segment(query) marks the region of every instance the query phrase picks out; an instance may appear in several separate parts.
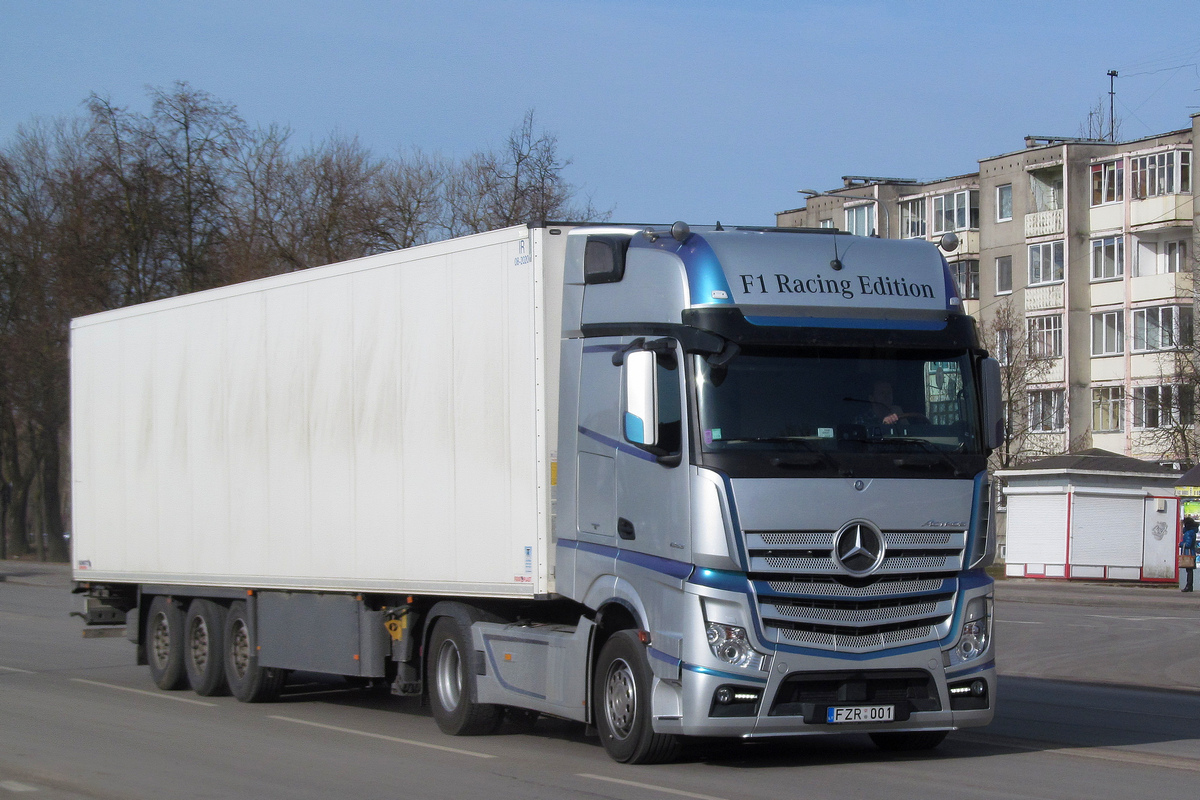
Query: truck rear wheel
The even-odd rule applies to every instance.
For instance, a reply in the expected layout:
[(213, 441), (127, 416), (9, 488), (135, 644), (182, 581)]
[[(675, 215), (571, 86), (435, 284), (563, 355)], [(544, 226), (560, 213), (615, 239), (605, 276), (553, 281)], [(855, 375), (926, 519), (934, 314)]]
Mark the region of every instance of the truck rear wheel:
[(232, 604), (226, 616), (223, 632), (225, 676), (231, 693), (241, 702), (269, 702), (277, 699), (286, 679), (287, 671), (283, 669), (259, 666), (256, 643), (252, 634), (246, 604), (240, 600)]
[(869, 734), (875, 745), (882, 750), (895, 752), (928, 750), (936, 748), (948, 736), (948, 731), (905, 731), (901, 732), (881, 732)]
[(189, 606), (185, 619), (185, 633), (184, 662), (189, 682), (196, 693), (202, 696), (213, 696), (227, 694), (228, 688), (225, 677), (223, 636), (226, 616), (224, 607), (209, 600), (195, 598)]
[(675, 760), (681, 745), (677, 736), (653, 732), (650, 703), (652, 674), (642, 645), (634, 631), (622, 630), (612, 635), (601, 649), (593, 685), (593, 713), (603, 746), (610, 756), (618, 762), (639, 764), (660, 763)]
[(173, 690), (185, 688), (187, 679), (184, 662), (185, 623), (182, 611), (177, 603), (165, 596), (156, 596), (151, 603), (147, 617), (143, 647), (153, 681), (160, 689)]
[(474, 702), (475, 690), (474, 672), (468, 667), (472, 650), (469, 645), (469, 632), (463, 630), (453, 617), (440, 617), (436, 622), (429, 642), (427, 670), (429, 677), (429, 694), (433, 715), (440, 729), (448, 735), (477, 735), (495, 732), (502, 719), (502, 706)]

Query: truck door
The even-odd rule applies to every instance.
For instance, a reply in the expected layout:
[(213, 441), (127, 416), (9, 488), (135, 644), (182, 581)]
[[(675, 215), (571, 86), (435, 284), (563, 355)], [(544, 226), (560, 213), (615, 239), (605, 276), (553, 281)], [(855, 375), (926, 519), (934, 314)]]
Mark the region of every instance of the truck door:
[[(683, 353), (675, 341), (662, 339), (645, 343), (654, 350), (630, 350), (621, 369), (622, 401), (622, 442), (616, 453), (617, 576), (630, 584), (645, 607), (654, 647), (674, 660), (680, 657), (682, 632), (673, 629), (684, 616), (677, 606), (682, 600), (683, 581), (691, 572), (688, 470)], [(654, 663), (655, 668), (663, 667), (663, 661)]]

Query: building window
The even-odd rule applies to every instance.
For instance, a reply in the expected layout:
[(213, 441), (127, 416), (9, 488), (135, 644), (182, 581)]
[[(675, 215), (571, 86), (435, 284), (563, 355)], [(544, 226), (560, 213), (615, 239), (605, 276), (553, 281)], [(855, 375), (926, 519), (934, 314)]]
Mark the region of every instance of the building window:
[(1011, 362), (1011, 330), (1007, 328), (1001, 328), (996, 331), (996, 350), (995, 357), (1001, 366), (1008, 366)]
[(1048, 315), (1028, 318), (1028, 344), (1030, 358), (1057, 358), (1062, 356), (1063, 342), (1062, 314)]
[(824, 229), (830, 229), (834, 228), (834, 223), (832, 217), (827, 219), (820, 219), (818, 225), (819, 228)]
[(1029, 423), (1031, 431), (1040, 432), (1050, 432), (1061, 431), (1065, 429), (1065, 392), (1061, 389), (1032, 390), (1029, 394)]
[(1091, 318), (1092, 322), (1092, 356), (1098, 356), (1123, 354), (1123, 312), (1118, 310), (1093, 314)]
[(1123, 430), (1123, 387), (1102, 387), (1093, 389), (1093, 408), (1092, 427), (1095, 432), (1114, 432)]
[(1028, 263), (1029, 284), (1034, 285), (1058, 282), (1063, 280), (1064, 270), (1064, 244), (1062, 240), (1030, 245), (1028, 251)]
[(1134, 387), (1133, 392), (1133, 424), (1135, 428), (1151, 429), (1181, 425), (1190, 426), (1193, 421), (1194, 397), (1194, 388), (1190, 386), (1172, 385)]
[(950, 267), (954, 276), (960, 297), (964, 300), (979, 300), (979, 260), (965, 260), (951, 263)]
[(851, 234), (861, 236), (869, 236), (875, 233), (875, 216), (873, 203), (845, 208), (847, 229)]
[(1164, 306), (1148, 308), (1136, 309), (1132, 312), (1133, 329), (1133, 340), (1132, 347), (1134, 352), (1144, 352), (1169, 349), (1181, 346), (1190, 346), (1192, 342), (1193, 310), (1190, 306)]
[(932, 197), (933, 233), (938, 234), (957, 230), (978, 229), (979, 225), (978, 208), (978, 191), (966, 190)]
[(997, 222), (1011, 221), (1013, 215), (1012, 202), (1012, 184), (1006, 184), (997, 187), (996, 194)]
[(1177, 241), (1163, 242), (1163, 251), (1165, 258), (1164, 271), (1167, 273), (1173, 273), (1184, 272), (1187, 267), (1187, 244), (1186, 240), (1181, 240)]
[(1122, 277), (1124, 273), (1124, 248), (1123, 235), (1092, 240), (1092, 280), (1104, 280)]
[(1012, 256), (996, 257), (995, 263), (996, 277), (996, 294), (1007, 294), (1012, 292)]
[(900, 237), (905, 239), (916, 238), (924, 238), (926, 234), (925, 200), (923, 198), (900, 202)]
[(1092, 164), (1091, 170), (1092, 178), (1092, 206), (1096, 206), (1123, 200), (1123, 160)]
[(1131, 198), (1138, 199), (1180, 193), (1191, 193), (1191, 154), (1186, 151), (1168, 151), (1144, 156), (1131, 158)]

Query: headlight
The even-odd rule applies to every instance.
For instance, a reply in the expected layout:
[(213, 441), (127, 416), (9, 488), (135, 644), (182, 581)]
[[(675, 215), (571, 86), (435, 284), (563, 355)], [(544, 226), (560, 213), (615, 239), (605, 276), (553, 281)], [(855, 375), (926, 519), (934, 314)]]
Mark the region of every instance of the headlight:
[(733, 666), (763, 669), (767, 656), (755, 650), (749, 641), (746, 630), (741, 627), (712, 622), (708, 622), (706, 632), (710, 649), (717, 658)]
[(963, 663), (980, 657), (988, 650), (990, 643), (992, 616), (991, 612), (992, 596), (975, 597), (968, 602), (964, 614), (964, 620), (959, 640), (953, 649), (949, 651), (949, 665)]

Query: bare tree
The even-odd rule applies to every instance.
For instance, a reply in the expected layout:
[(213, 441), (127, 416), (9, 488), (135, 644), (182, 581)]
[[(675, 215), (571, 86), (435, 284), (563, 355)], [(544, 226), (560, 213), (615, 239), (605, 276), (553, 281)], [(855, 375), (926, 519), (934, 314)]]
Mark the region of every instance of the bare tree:
[(1041, 436), (1037, 436), (1029, 410), (1029, 395), (1036, 385), (1045, 382), (1053, 365), (1053, 359), (1044, 354), (1036, 341), (1031, 338), (1026, 320), (1010, 296), (997, 305), (992, 320), (984, 326), (985, 341), (1001, 365), (1002, 398), (1005, 416), (1004, 437), (1000, 447), (992, 453), (993, 468), (1007, 469), (1036, 458), (1060, 452), (1062, 448), (1048, 447)]
[(402, 151), (391, 161), (385, 164), (376, 176), (373, 191), (380, 227), (376, 234), (380, 243), (390, 248), (400, 249), (431, 241), (441, 231), (447, 212), (447, 204), (445, 192), (449, 168), (440, 158), (428, 155), (415, 148), (407, 153)]
[(1106, 140), (1111, 136), (1114, 141), (1119, 139), (1123, 121), (1119, 118), (1110, 119), (1109, 108), (1103, 96), (1096, 100), (1094, 105), (1090, 107), (1084, 119), (1080, 124), (1078, 134), (1081, 138), (1097, 140)]

